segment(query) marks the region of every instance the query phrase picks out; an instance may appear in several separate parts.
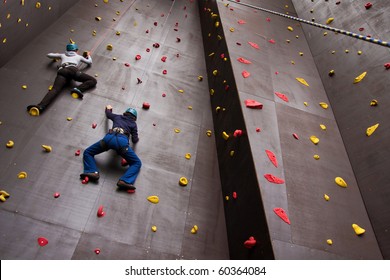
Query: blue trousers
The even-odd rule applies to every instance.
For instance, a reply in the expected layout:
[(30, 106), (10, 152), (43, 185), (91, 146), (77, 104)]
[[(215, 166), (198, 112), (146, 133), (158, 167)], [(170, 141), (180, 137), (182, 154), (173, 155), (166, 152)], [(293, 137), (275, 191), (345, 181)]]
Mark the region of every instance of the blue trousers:
[(133, 185), (139, 173), (142, 164), (139, 158), (131, 148), (129, 145), (129, 139), (125, 135), (121, 134), (111, 133), (107, 133), (103, 139), (105, 145), (101, 145), (101, 141), (99, 141), (90, 146), (84, 151), (83, 155), (84, 173), (89, 173), (98, 172), (98, 170), (94, 156), (101, 153), (111, 149), (115, 150), (121, 156), (129, 163), (129, 167), (123, 176), (119, 179), (125, 182)]

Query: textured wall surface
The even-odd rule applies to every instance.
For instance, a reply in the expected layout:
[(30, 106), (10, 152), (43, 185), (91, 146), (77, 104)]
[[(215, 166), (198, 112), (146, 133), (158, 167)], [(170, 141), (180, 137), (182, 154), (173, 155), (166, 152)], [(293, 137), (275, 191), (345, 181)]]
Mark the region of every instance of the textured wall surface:
[[(1, 94), (0, 99), (0, 188), (12, 195), (0, 205), (0, 259), (229, 259), (221, 191), (200, 26), (197, 3), (189, 1), (110, 1), (106, 4), (102, 1), (83, 0), (78, 2), (54, 23), (47, 22), (48, 28), (32, 40), (0, 69)], [(117, 191), (116, 182), (126, 169), (120, 165), (121, 159), (114, 151), (96, 156), (101, 176), (98, 184), (82, 184), (78, 175), (83, 172), (82, 156), (74, 156), (77, 150), (83, 150), (103, 137), (112, 123), (104, 116), (104, 107), (111, 103), (115, 113), (121, 113), (131, 105), (138, 110), (138, 124), (140, 140), (134, 148), (143, 163), (142, 170), (136, 182), (137, 191), (134, 195)], [(83, 101), (70, 97), (70, 84), (40, 117), (31, 117), (26, 111), (26, 106), (40, 101), (55, 78), (57, 65), (45, 57), (48, 52), (63, 52), (70, 39), (74, 40), (82, 50), (91, 50), (93, 59), (93, 66), (84, 70), (98, 79), (97, 87), (85, 93)], [(41, 14), (33, 12), (30, 17), (49, 15), (48, 3), (42, 1)], [(6, 28), (3, 24), (1, 28), (7, 38), (19, 26), (15, 24)], [(37, 237), (44, 237), (50, 242), (44, 247), (39, 247)], [(180, 177), (186, 177), (189, 183), (185, 188), (178, 185)], [(159, 196), (159, 204), (153, 204), (146, 199), (153, 195)], [(43, 151), (41, 144), (50, 145), (53, 150), (49, 154)], [(96, 217), (101, 204), (106, 214), (103, 218)], [(18, 179), (17, 174), (22, 171), (27, 172), (27, 179)], [(7, 140), (14, 140), (14, 148), (6, 148)], [(150, 104), (150, 110), (142, 110), (143, 101)], [(1, 44), (1, 56), (10, 45)], [(0, 3), (2, 11), (9, 8), (8, 3)], [(199, 229), (195, 235), (190, 232), (195, 224)], [(61, 195), (56, 200), (52, 195), (57, 192)], [(112, 51), (107, 50), (108, 43), (114, 47)], [(95, 248), (102, 250), (99, 255), (94, 253)], [(153, 225), (157, 226), (157, 232), (150, 230)], [(200, 75), (205, 76), (203, 81), (197, 80)], [(187, 153), (192, 154), (190, 159), (184, 158)], [(135, 59), (137, 54), (142, 55), (140, 60)], [(207, 130), (211, 130), (211, 137), (207, 136)], [(165, 63), (160, 59), (166, 55)], [(158, 42), (159, 48), (152, 47)], [(102, 17), (99, 22), (94, 17)], [(137, 84), (137, 78), (143, 81)]]

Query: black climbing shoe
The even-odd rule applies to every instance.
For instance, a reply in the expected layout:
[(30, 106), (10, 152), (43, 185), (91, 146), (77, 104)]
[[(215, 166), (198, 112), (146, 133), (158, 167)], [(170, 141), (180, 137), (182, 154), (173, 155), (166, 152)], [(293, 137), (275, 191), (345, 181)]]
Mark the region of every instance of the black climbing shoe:
[(44, 107), (37, 105), (29, 105), (28, 107), (27, 105), (27, 110), (30, 115), (33, 116), (38, 116), (44, 111)]
[(83, 99), (83, 94), (79, 89), (75, 88), (74, 87), (71, 91), (71, 94), (73, 98), (78, 99)]
[(121, 180), (120, 179), (117, 183), (118, 188), (122, 189), (123, 190), (134, 190), (136, 189), (133, 184), (130, 184), (125, 182)]
[(95, 173), (84, 173), (80, 174), (80, 178), (82, 179), (86, 179), (84, 178), (87, 177), (90, 179), (88, 180), (94, 181), (98, 181), (100, 177), (99, 173), (97, 172), (93, 172)]

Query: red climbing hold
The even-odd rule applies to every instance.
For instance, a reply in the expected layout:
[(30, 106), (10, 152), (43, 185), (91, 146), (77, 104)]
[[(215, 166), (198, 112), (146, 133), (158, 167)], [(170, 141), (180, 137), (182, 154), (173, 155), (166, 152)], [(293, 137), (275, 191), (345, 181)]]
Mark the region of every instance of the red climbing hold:
[(288, 217), (283, 208), (274, 208), (274, 210), (275, 214), (279, 216), (282, 220), (288, 224), (290, 224), (290, 221)]
[(161, 59), (161, 61), (166, 62), (167, 57), (165, 56), (164, 55)]
[(233, 191), (232, 196), (234, 199), (237, 199), (237, 194), (238, 193), (234, 192)]
[(364, 29), (365, 28), (361, 27), (360, 26), (359, 31), (364, 31)]
[(246, 107), (256, 109), (262, 109), (263, 105), (263, 104), (257, 101), (249, 99), (245, 100), (245, 103)]
[(241, 57), (237, 58), (237, 60), (241, 63), (247, 64), (251, 64), (252, 62)]
[(55, 197), (53, 198), (58, 198), (60, 195), (61, 194), (57, 192), (56, 193), (55, 192), (53, 196)]
[(242, 136), (243, 133), (242, 130), (235, 130), (233, 134), (234, 137), (238, 137)]
[(165, 76), (167, 74), (167, 70), (163, 70), (162, 74), (163, 73)]
[(249, 239), (244, 242), (244, 246), (249, 249), (254, 247), (256, 244), (257, 243), (254, 237), (252, 236), (250, 237), (249, 238)]
[(241, 24), (245, 24), (247, 22), (243, 20), (238, 20), (238, 23)]
[(243, 72), (242, 70), (242, 76), (245, 78), (247, 78), (251, 75), (248, 71), (244, 70)]
[(97, 126), (97, 124), (95, 123), (94, 124), (93, 122), (92, 127), (94, 130)]
[(99, 209), (98, 207), (97, 215), (98, 217), (102, 217), (106, 214), (105, 213), (103, 209), (103, 205), (100, 205)]
[(82, 151), (78, 150), (75, 152), (75, 156), (79, 156), (81, 152)]
[(176, 39), (176, 42), (181, 42), (181, 40), (178, 36)]
[(128, 163), (123, 157), (121, 160), (121, 166), (127, 166), (128, 164)]
[(139, 78), (137, 78), (137, 84), (141, 84), (142, 82), (143, 81)]
[(48, 240), (44, 237), (38, 237), (37, 241), (40, 246), (42, 246), (42, 247), (47, 245), (48, 244)]
[(269, 43), (275, 44), (277, 42), (273, 39), (271, 39), (270, 38)]
[(272, 20), (270, 18), (266, 18), (266, 21), (269, 22)]
[(220, 56), (221, 59), (224, 59), (225, 58), (225, 54), (223, 52)]
[(274, 93), (281, 99), (286, 102), (288, 102), (289, 101), (287, 96), (281, 93), (277, 92)]
[(252, 42), (248, 42), (253, 48), (258, 49), (259, 49), (259, 48), (258, 44)]
[(155, 43), (154, 42), (153, 47), (158, 48), (160, 47), (159, 43)]
[(266, 150), (266, 151), (268, 157), (275, 167), (278, 167), (278, 163), (275, 155), (272, 151), (268, 150)]
[(149, 33), (149, 30), (146, 30), (145, 33)]
[(149, 109), (150, 108), (150, 104), (147, 102), (143, 102), (143, 109)]
[(135, 193), (135, 190), (127, 190), (127, 193)]
[(98, 248), (97, 248), (94, 250), (95, 254), (98, 254), (96, 255), (100, 254), (101, 250)]
[(241, 43), (237, 42), (235, 43), (239, 46), (243, 45)]
[(150, 49), (148, 48), (147, 47), (146, 52), (150, 52)]
[(130, 67), (130, 64), (128, 63), (123, 64), (127, 67)]
[(135, 57), (136, 60), (140, 60), (141, 59), (141, 55), (137, 54)]
[(368, 9), (370, 9), (371, 8), (373, 4), (370, 2), (369, 2), (365, 4), (365, 8)]
[(390, 62), (385, 64), (384, 63), (384, 67), (388, 70), (390, 69)]
[(260, 132), (262, 130), (260, 128), (256, 128), (256, 132)]
[(159, 24), (156, 22), (154, 22), (154, 26), (157, 26)]
[(295, 133), (293, 133), (293, 137), (298, 140), (299, 138), (297, 134)]
[(264, 176), (269, 182), (277, 184), (283, 184), (284, 182), (284, 180), (275, 176), (271, 174), (265, 174)]

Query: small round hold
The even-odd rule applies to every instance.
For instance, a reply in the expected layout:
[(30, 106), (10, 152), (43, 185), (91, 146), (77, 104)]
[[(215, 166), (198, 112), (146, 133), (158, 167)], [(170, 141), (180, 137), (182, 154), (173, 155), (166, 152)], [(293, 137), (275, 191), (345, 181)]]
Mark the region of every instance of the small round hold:
[(53, 198), (58, 198), (60, 195), (61, 194), (57, 192), (56, 193), (55, 192), (53, 196), (55, 197)]
[(143, 102), (143, 107), (142, 105), (143, 109), (149, 109), (150, 108), (150, 104), (147, 102)]
[(96, 255), (100, 254), (101, 250), (98, 248), (97, 248), (94, 250), (95, 254), (98, 254)]

